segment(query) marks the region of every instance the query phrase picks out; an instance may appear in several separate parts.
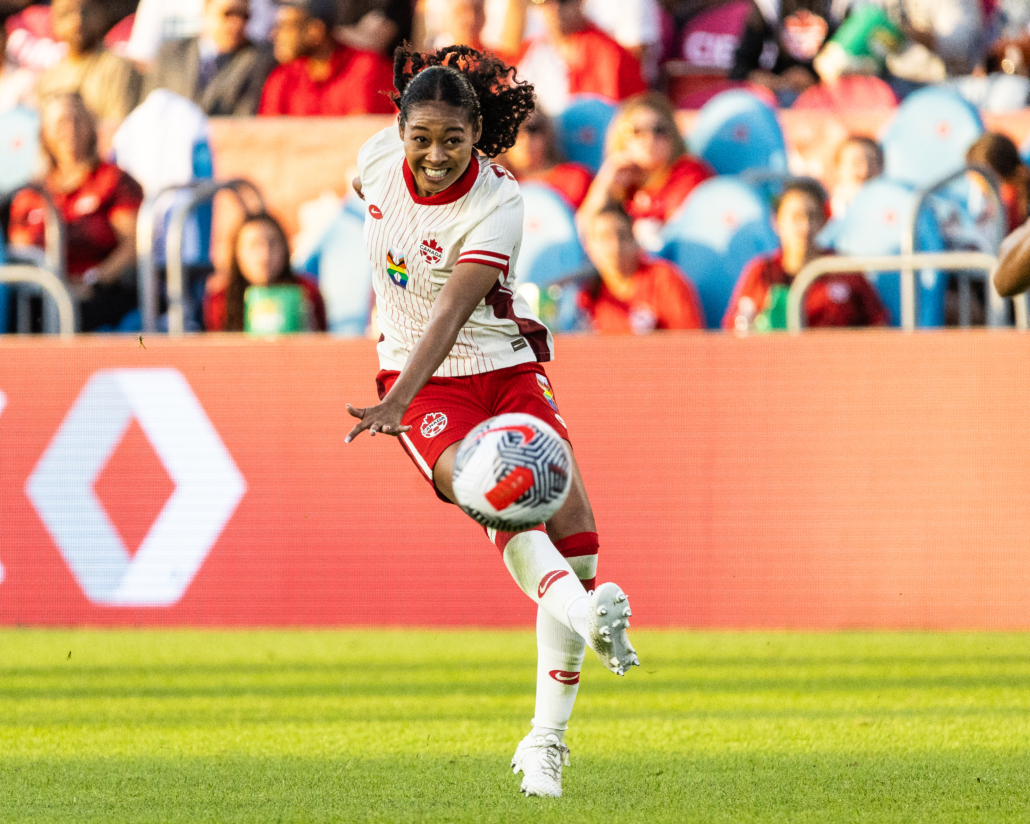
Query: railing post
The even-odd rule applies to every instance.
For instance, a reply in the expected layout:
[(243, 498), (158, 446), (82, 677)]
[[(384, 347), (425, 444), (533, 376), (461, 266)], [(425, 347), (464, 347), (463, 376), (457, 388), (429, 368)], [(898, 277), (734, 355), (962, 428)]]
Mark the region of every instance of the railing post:
[(26, 265), (2, 265), (0, 269), (0, 283), (28, 283), (41, 287), (53, 300), (57, 310), (59, 334), (65, 338), (73, 337), (78, 326), (77, 307), (66, 284), (53, 273), (45, 268)]

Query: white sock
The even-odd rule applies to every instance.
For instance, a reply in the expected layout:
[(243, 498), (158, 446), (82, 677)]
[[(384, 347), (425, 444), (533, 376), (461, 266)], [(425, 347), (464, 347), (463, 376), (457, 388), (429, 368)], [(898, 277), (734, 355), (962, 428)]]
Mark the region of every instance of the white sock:
[(585, 643), (583, 638), (555, 619), (540, 606), (537, 617), (538, 664), (535, 712), (532, 722), (534, 735), (554, 734), (562, 742), (579, 688), (579, 678), (585, 654)]
[(544, 532), (535, 530), (516, 534), (509, 539), (503, 551), (504, 563), (521, 589), (552, 617), (584, 639), (588, 636), (586, 616), (589, 610), (589, 598), (579, 579), (567, 561), (554, 546)]

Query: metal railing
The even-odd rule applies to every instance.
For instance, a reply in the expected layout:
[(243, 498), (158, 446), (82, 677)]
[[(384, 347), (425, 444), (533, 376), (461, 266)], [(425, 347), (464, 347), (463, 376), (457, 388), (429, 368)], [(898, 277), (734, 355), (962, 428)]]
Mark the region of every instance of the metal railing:
[[(183, 232), (186, 220), (196, 207), (211, 200), (221, 191), (230, 191), (246, 214), (265, 210), (264, 202), (260, 192), (254, 184), (243, 178), (224, 181), (204, 181), (191, 186), (187, 199), (172, 208), (166, 242), (168, 310), (168, 335), (179, 336), (185, 332), (185, 321), (190, 309), (182, 256), (182, 246)], [(252, 195), (258, 206), (257, 210), (251, 210), (248, 206), (244, 192)]]
[[(795, 277), (788, 293), (787, 316), (788, 331), (797, 332), (803, 328), (802, 308), (804, 295), (815, 281), (827, 275), (836, 273), (901, 271), (928, 268), (946, 271), (979, 270), (984, 272), (987, 292), (996, 292), (991, 277), (997, 265), (997, 260), (995, 256), (979, 252), (939, 252), (891, 256), (846, 257), (828, 256), (811, 261)], [(909, 318), (903, 318), (902, 327), (909, 331), (915, 329), (915, 303), (913, 298)]]
[[(941, 192), (954, 183), (965, 178), (971, 173), (979, 175), (987, 182), (995, 217), (993, 252), (998, 250), (1005, 234), (1006, 224), (1006, 210), (1000, 195), (1001, 180), (993, 169), (979, 164), (969, 164), (918, 192), (914, 205), (902, 234), (900, 252), (903, 257), (915, 254), (919, 216), (930, 197)], [(900, 296), (901, 300), (901, 326), (908, 331), (914, 330), (916, 311), (916, 273), (914, 267), (901, 268)], [(971, 305), (970, 274), (955, 269), (961, 273), (957, 276), (959, 291), (959, 323), (963, 326), (970, 325)], [(1004, 319), (1004, 299), (992, 289), (988, 287), (987, 326), (1001, 325)]]
[(27, 265), (11, 264), (13, 265), (0, 265), (0, 283), (16, 283), (30, 284), (40, 288), (52, 298), (57, 310), (59, 335), (66, 338), (72, 337), (77, 329), (77, 306), (65, 283), (52, 272), (45, 268)]

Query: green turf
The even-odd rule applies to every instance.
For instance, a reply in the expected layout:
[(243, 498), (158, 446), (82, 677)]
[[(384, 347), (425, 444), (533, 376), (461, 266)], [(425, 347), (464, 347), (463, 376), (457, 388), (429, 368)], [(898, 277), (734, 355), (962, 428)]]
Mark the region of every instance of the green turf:
[(362, 822), (790, 822), (1026, 822), (1030, 816), (1030, 636), (1018, 634), (836, 634), (639, 632), (634, 636), (645, 666), (620, 680), (588, 660), (568, 742), (573, 752), (562, 800), (523, 799), (507, 764), (531, 717), (535, 646), (529, 632), (298, 631), (294, 632), (121, 632), (0, 630), (0, 820), (83, 822), (205, 821)]

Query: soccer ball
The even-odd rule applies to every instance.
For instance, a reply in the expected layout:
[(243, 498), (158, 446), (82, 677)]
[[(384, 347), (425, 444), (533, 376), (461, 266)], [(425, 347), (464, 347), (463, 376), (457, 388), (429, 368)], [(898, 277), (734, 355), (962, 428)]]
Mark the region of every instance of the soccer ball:
[(466, 436), (459, 447), (453, 471), (453, 487), (459, 506), (476, 521), (487, 527), (510, 532), (527, 529), (545, 522), (558, 511), (567, 498), (571, 482), (571, 453), (563, 440), (549, 424), (529, 414), (508, 413), (484, 421)]

